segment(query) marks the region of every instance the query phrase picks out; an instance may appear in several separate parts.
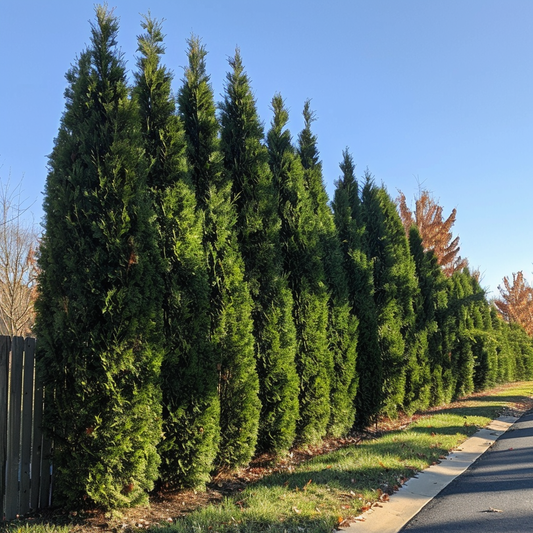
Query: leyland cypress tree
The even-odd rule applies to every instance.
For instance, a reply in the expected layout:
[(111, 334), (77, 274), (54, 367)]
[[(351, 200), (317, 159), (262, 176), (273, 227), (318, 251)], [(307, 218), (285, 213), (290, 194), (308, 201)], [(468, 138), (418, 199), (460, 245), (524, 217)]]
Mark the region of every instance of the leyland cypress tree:
[(311, 208), (316, 218), (316, 230), (318, 234), (320, 253), (324, 269), (326, 283), (330, 294), (328, 305), (328, 341), (334, 364), (331, 380), (331, 415), (328, 431), (332, 436), (339, 436), (348, 432), (353, 425), (355, 417), (355, 397), (357, 389), (357, 376), (355, 372), (357, 336), (357, 317), (351, 312), (348, 297), (348, 284), (342, 264), (342, 254), (339, 240), (324, 184), (316, 137), (310, 128), (315, 118), (310, 108), (310, 102), (306, 101), (303, 112), (304, 120), (304, 128), (298, 136), (298, 151), (304, 171), (304, 181), (308, 189), (311, 202)]
[(75, 507), (92, 503), (107, 508), (129, 505), (144, 501), (157, 476), (159, 457), (156, 449), (161, 433), (160, 393), (157, 384), (161, 360), (161, 351), (154, 338), (161, 285), (157, 268), (156, 239), (151, 226), (152, 212), (146, 186), (146, 169), (135, 110), (128, 96), (124, 63), (117, 49), (118, 21), (106, 7), (97, 7), (90, 45), (67, 75), (66, 106), (49, 163), (44, 204), (45, 229), (39, 262), (41, 268), (36, 327), (40, 346), (40, 369), (47, 389), (46, 426), (54, 439), (55, 502)]
[(365, 427), (378, 415), (382, 404), (382, 362), (378, 339), (377, 313), (374, 298), (374, 287), (372, 265), (365, 252), (366, 232), (363, 217), (361, 200), (359, 196), (359, 187), (355, 177), (355, 166), (351, 155), (346, 149), (343, 153), (343, 160), (340, 166), (343, 176), (337, 181), (334, 199), (332, 206), (343, 253), (343, 263), (347, 278), (350, 302), (353, 311), (359, 320), (358, 337), (358, 353), (356, 363), (356, 370), (359, 381), (355, 400), (356, 410), (356, 418), (355, 422), (358, 427)]
[[(411, 226), (409, 233), (409, 247), (414, 261), (418, 290), (413, 299), (413, 304), (415, 315), (414, 329), (412, 333), (414, 340), (414, 356), (411, 360), (412, 364), (407, 370), (407, 376), (406, 403), (410, 411), (426, 409), (433, 401), (431, 397), (437, 395), (442, 397), (442, 391), (437, 390), (441, 384), (442, 367), (439, 360), (439, 352), (430, 352), (431, 339), (438, 327), (436, 320), (436, 309), (441, 303), (441, 291), (439, 291), (438, 278), (434, 277), (435, 272), (432, 268), (432, 260), (435, 256), (432, 251), (424, 251), (421, 236), (416, 226)], [(439, 267), (437, 273), (442, 275)], [(436, 373), (432, 377), (432, 372)]]
[(207, 52), (200, 39), (193, 35), (188, 41), (188, 65), (185, 69), (185, 76), (177, 97), (180, 116), (184, 125), (186, 141), (186, 150), (190, 176), (193, 183), (196, 195), (198, 208), (204, 209), (211, 190), (222, 190), (222, 155), (219, 149), (219, 124), (216, 117), (216, 108), (209, 75), (207, 73), (205, 60)]
[(385, 189), (374, 184), (368, 172), (362, 192), (363, 211), (367, 235), (368, 256), (373, 260), (375, 290), (374, 295), (378, 316), (379, 340), (383, 363), (385, 412), (392, 415), (403, 406), (406, 382), (406, 365), (413, 356), (412, 347), (412, 339), (409, 335), (414, 323), (413, 296), (417, 288), (413, 262), (409, 249), (405, 233), (394, 203)]
[(220, 418), (220, 450), (216, 461), (219, 466), (238, 467), (248, 463), (256, 449), (260, 407), (258, 395), (259, 385), (255, 362), (252, 311), (253, 304), (247, 283), (244, 278), (244, 264), (238, 245), (236, 230), (237, 215), (231, 199), (231, 185), (222, 181), (222, 159), (219, 150), (218, 132), (213, 95), (205, 65), (206, 51), (198, 39), (193, 37), (189, 41), (188, 57), (189, 62), (178, 98), (180, 115), (183, 120), (187, 145), (187, 157), (190, 167), (190, 175), (195, 186), (198, 205), (205, 215), (205, 232), (203, 241), (207, 257), (207, 265), (210, 284), (211, 318), (211, 342), (216, 355), (219, 374)]
[(450, 370), (449, 358), (443, 346), (443, 340), (445, 324), (439, 319), (447, 309), (447, 287), (446, 278), (433, 251), (424, 251), (420, 234), (415, 226), (410, 229), (409, 238), (409, 245), (414, 261), (420, 291), (418, 296), (415, 300), (416, 326), (417, 335), (421, 333), (427, 338), (427, 350), (430, 378), (430, 387), (429, 404), (434, 405), (445, 403), (448, 396), (446, 392), (446, 384), (449, 380)]
[(148, 17), (141, 24), (146, 33), (138, 38), (139, 59), (136, 80), (135, 95), (138, 101), (145, 152), (149, 164), (148, 183), (152, 196), (159, 235), (159, 249), (162, 256), (162, 278), (164, 282), (162, 297), (162, 335), (164, 350), (161, 377), (163, 400), (163, 427), (164, 439), (159, 447), (162, 458), (161, 479), (167, 484), (176, 487), (203, 488), (208, 480), (217, 453), (220, 433), (219, 422), (220, 408), (217, 388), (218, 380), (214, 351), (210, 341), (210, 290), (203, 244), (203, 214), (196, 210), (195, 194), (187, 170), (183, 127), (179, 118), (175, 113), (175, 104), (171, 94), (171, 75), (161, 63), (161, 56), (164, 52), (161, 24)]
[(288, 113), (284, 107), (282, 98), (278, 94), (272, 101), (274, 115), (268, 137), (269, 160), (278, 199), (278, 210), (281, 221), (281, 238), (284, 267), (294, 299), (293, 317), (296, 325), (297, 345), (296, 363), (300, 382), (299, 402), (300, 406), (300, 416), (298, 422), (298, 444), (309, 444), (318, 442), (326, 433), (330, 415), (330, 383), (333, 366), (332, 356), (328, 346), (328, 295), (324, 270), (320, 252), (320, 243), (316, 217), (313, 212), (310, 197), (305, 185), (302, 164), (291, 143), (290, 133), (285, 129), (288, 119)]
[(474, 389), (473, 377), (474, 359), (472, 348), (473, 338), (472, 340), (473, 321), (471, 311), (471, 304), (473, 300), (473, 293), (469, 278), (470, 274), (466, 271), (453, 273), (450, 279), (450, 293), (449, 298), (451, 315), (453, 322), (454, 339), (450, 348), (453, 383), (453, 398), (458, 398), (471, 393)]
[(268, 164), (268, 152), (262, 141), (264, 134), (257, 112), (248, 77), (244, 70), (239, 50), (230, 61), (232, 70), (228, 73), (224, 100), (221, 106), (221, 149), (224, 156), (224, 174), (231, 184), (238, 217), (237, 234), (245, 264), (246, 278), (250, 286), (254, 303), (253, 314), (256, 358), (260, 384), (261, 414), (259, 432), (259, 445), (261, 450), (280, 452), (287, 451), (294, 439), (298, 414), (298, 382), (295, 364), (296, 339), (295, 328), (292, 316), (293, 298), (283, 274), (280, 239), (280, 222), (271, 174)]

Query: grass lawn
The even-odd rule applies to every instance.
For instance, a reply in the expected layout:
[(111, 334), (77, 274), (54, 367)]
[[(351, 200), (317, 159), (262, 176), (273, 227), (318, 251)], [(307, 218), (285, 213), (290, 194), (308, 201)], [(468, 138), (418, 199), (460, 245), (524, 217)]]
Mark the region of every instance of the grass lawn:
[[(223, 499), (220, 503), (204, 505), (180, 518), (171, 515), (172, 523), (159, 525), (138, 519), (142, 510), (137, 510), (134, 522), (129, 521), (127, 511), (108, 520), (107, 530), (128, 530), (135, 522), (154, 533), (212, 533), (241, 532), (318, 533), (331, 532), (335, 527), (346, 525), (356, 516), (374, 504), (382, 505), (406, 479), (443, 458), (450, 451), (503, 412), (520, 413), (532, 407), (533, 382), (524, 382), (504, 386), (404, 420), (389, 424), (403, 427), (380, 432), (354, 445), (349, 445), (296, 464), (288, 459), (282, 467), (273, 468), (274, 472), (246, 485), (243, 490)], [(95, 531), (88, 522), (78, 515), (71, 524), (59, 525), (52, 521), (42, 524), (33, 524), (29, 521), (15, 521), (0, 528), (11, 533), (66, 533), (70, 531)], [(385, 420), (379, 429), (386, 427)]]

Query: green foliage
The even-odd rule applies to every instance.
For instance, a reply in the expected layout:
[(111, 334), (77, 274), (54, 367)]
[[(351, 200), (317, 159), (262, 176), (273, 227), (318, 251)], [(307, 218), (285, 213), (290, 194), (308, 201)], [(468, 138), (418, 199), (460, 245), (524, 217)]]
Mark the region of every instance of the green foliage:
[(189, 43), (189, 63), (178, 98), (180, 115), (183, 120), (187, 145), (187, 158), (199, 205), (204, 213), (205, 221), (203, 244), (205, 248), (210, 289), (209, 299), (211, 308), (210, 335), (218, 370), (218, 388), (220, 403), (220, 448), (216, 462), (218, 466), (237, 467), (248, 463), (256, 449), (260, 407), (258, 395), (259, 385), (255, 364), (252, 313), (253, 305), (248, 284), (244, 279), (244, 264), (238, 245), (236, 233), (236, 211), (231, 199), (230, 186), (224, 184), (221, 178), (222, 170), (222, 160), (219, 152), (213, 96), (205, 66), (205, 50), (197, 38), (190, 38)]
[(474, 390), (474, 368), (476, 363), (474, 351), (475, 340), (475, 317), (476, 306), (484, 300), (485, 296), (479, 285), (472, 277), (468, 269), (456, 272), (449, 279), (449, 324), (453, 332), (453, 338), (449, 344), (452, 374), (452, 397), (457, 398), (468, 394)]
[(437, 317), (438, 310), (444, 308), (447, 302), (446, 293), (445, 277), (437, 262), (435, 254), (431, 251), (424, 251), (421, 235), (414, 225), (409, 231), (409, 246), (415, 265), (415, 271), (419, 289), (413, 300), (416, 318), (414, 333), (417, 355), (414, 366), (409, 369), (410, 385), (406, 394), (411, 396), (411, 410), (425, 409), (430, 405), (441, 404), (445, 396), (443, 388), (442, 372), (446, 365), (446, 361), (439, 346), (437, 336), (440, 332)]
[(285, 128), (289, 116), (279, 95), (272, 102), (274, 116), (268, 136), (269, 160), (278, 201), (278, 211), (281, 222), (280, 235), (283, 265), (294, 300), (293, 315), (296, 328), (297, 349), (296, 363), (300, 384), (299, 398), (300, 414), (297, 426), (298, 444), (314, 444), (325, 436), (330, 417), (330, 383), (333, 366), (332, 356), (328, 346), (328, 295), (323, 263), (321, 259), (319, 235), (317, 231), (317, 220), (313, 212), (310, 197), (305, 185), (303, 167), (291, 144), (290, 134)]
[(203, 245), (203, 217), (201, 212), (197, 212), (195, 196), (187, 171), (183, 127), (175, 112), (175, 106), (171, 93), (171, 75), (160, 62), (160, 57), (164, 52), (161, 24), (147, 17), (142, 25), (146, 33), (138, 38), (140, 57), (136, 77), (135, 95), (138, 101), (145, 152), (149, 164), (148, 183), (153, 199), (159, 236), (158, 246), (162, 257), (161, 276), (164, 282), (162, 297), (162, 335), (164, 350), (161, 377), (163, 400), (163, 427), (164, 439), (159, 447), (162, 458), (161, 480), (172, 487), (204, 488), (209, 478), (218, 449), (220, 407), (217, 389), (218, 381), (214, 352), (210, 340), (209, 288), (205, 253)]
[(362, 216), (362, 207), (358, 184), (355, 177), (355, 168), (352, 157), (347, 150), (343, 152), (343, 160), (340, 166), (343, 176), (337, 181), (334, 199), (332, 204), (335, 222), (342, 248), (342, 261), (348, 282), (349, 299), (353, 313), (359, 318), (358, 339), (358, 352), (356, 364), (356, 374), (359, 380), (357, 394), (355, 399), (356, 413), (355, 423), (359, 427), (365, 427), (371, 423), (380, 411), (382, 404), (382, 362), (378, 339), (377, 313), (374, 301), (374, 291), (372, 265), (364, 250), (365, 228)]
[(94, 503), (105, 508), (132, 505), (146, 500), (146, 492), (153, 488), (160, 462), (156, 448), (161, 432), (161, 400), (158, 382), (162, 353), (155, 339), (161, 284), (157, 267), (156, 238), (151, 226), (152, 212), (146, 186), (146, 167), (137, 126), (137, 115), (129, 98), (124, 65), (116, 46), (117, 21), (105, 7), (98, 7), (90, 45), (67, 75), (66, 107), (50, 159), (44, 204), (45, 229), (39, 262), (41, 268), (39, 294), (36, 306), (40, 356), (39, 368), (47, 388), (45, 424), (54, 439), (55, 503), (73, 506)]
[[(44, 203), (44, 234), (40, 248), (36, 330), (39, 338), (38, 369), (46, 384), (45, 426), (54, 439), (55, 503), (75, 508), (94, 504), (105, 509), (144, 503), (158, 478), (165, 486), (204, 488), (214, 468), (237, 468), (247, 464), (258, 450), (284, 454), (292, 445), (314, 445), (328, 434), (337, 437), (374, 421), (378, 415), (421, 410), (500, 383), (533, 378), (533, 341), (522, 327), (501, 320), (474, 276), (465, 268), (446, 278), (433, 253), (425, 251), (417, 228), (411, 228), (408, 239), (395, 205), (384, 187), (377, 187), (368, 171), (360, 188), (351, 155), (345, 150), (331, 210), (328, 204), (309, 100), (304, 105), (304, 126), (294, 147), (287, 127), (288, 113), (279, 94), (271, 101), (274, 114), (266, 145), (253, 94), (238, 51), (232, 60), (218, 120), (201, 40), (189, 38), (188, 63), (176, 102), (171, 93), (172, 74), (160, 63), (164, 50), (161, 24), (146, 16), (138, 43), (138, 68), (133, 89), (128, 88), (124, 62), (117, 48), (118, 22), (107, 7), (97, 7), (91, 42), (67, 74), (66, 105), (50, 160)], [(248, 523), (270, 527), (272, 519), (258, 513)]]
[(343, 259), (340, 242), (324, 184), (316, 137), (311, 130), (314, 115), (310, 109), (310, 102), (306, 101), (303, 112), (304, 120), (304, 127), (298, 138), (298, 151), (304, 171), (304, 183), (309, 193), (311, 211), (316, 218), (315, 229), (318, 239), (317, 249), (323, 266), (325, 282), (329, 293), (327, 338), (333, 361), (330, 398), (331, 410), (328, 433), (333, 436), (340, 436), (345, 434), (352, 428), (355, 417), (355, 399), (357, 388), (356, 364), (357, 328), (358, 320), (351, 311), (348, 295), (348, 283), (343, 266)]
[(219, 125), (216, 116), (216, 108), (209, 77), (206, 70), (206, 59), (207, 52), (200, 39), (193, 36), (188, 41), (188, 66), (185, 70), (185, 75), (177, 97), (180, 117), (183, 123), (187, 142), (187, 159), (190, 165), (189, 171), (196, 195), (198, 208), (204, 208), (212, 187), (221, 185), (222, 156), (219, 151), (218, 142)]
[(212, 340), (218, 360), (219, 380), (221, 441), (217, 464), (226, 467), (240, 467), (249, 462), (256, 448), (260, 412), (259, 391), (259, 383), (255, 365), (252, 312), (253, 304), (247, 284), (244, 278), (244, 265), (234, 230), (236, 219), (235, 209), (230, 200), (230, 191), (228, 187), (219, 191), (212, 188), (206, 202), (206, 246), (208, 266), (212, 277), (211, 305), (213, 318), (212, 329)]
[(233, 71), (228, 73), (225, 98), (221, 106), (221, 148), (224, 158), (224, 173), (228, 182), (232, 185), (233, 196), (238, 215), (237, 234), (245, 265), (245, 278), (249, 284), (254, 302), (253, 315), (256, 359), (260, 385), (261, 412), (259, 430), (259, 450), (285, 453), (293, 443), (298, 415), (298, 381), (295, 364), (296, 332), (292, 316), (293, 298), (282, 270), (280, 231), (281, 225), (271, 173), (268, 164), (268, 150), (262, 145), (263, 131), (256, 109), (248, 78), (244, 71), (239, 51), (230, 62)]
[(410, 253), (406, 236), (399, 216), (393, 201), (383, 187), (378, 187), (374, 184), (371, 176), (367, 173), (362, 192), (363, 218), (367, 233), (366, 252), (373, 262), (374, 286), (374, 299), (377, 311), (379, 342), (382, 356), (383, 374), (384, 412), (392, 416), (404, 405), (407, 368), (414, 368), (416, 355), (414, 338), (412, 332), (415, 320), (413, 304), (418, 288), (416, 282), (414, 263)]
[[(520, 325), (512, 323), (507, 325), (507, 337), (511, 350), (511, 354), (514, 355), (515, 363), (515, 373), (512, 380), (530, 380), (533, 376), (533, 340)], [(506, 381), (512, 381), (510, 379)]]

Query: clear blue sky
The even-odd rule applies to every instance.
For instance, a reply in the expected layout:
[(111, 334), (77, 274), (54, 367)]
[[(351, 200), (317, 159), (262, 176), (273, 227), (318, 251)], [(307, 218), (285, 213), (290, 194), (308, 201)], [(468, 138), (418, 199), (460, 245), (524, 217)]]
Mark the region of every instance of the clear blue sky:
[[(228, 58), (239, 47), (257, 99), (259, 112), (267, 129), (271, 119), (269, 104), (274, 93), (281, 92), (291, 112), (290, 125), (294, 138), (302, 127), (301, 112), (305, 100), (310, 97), (318, 118), (315, 124), (328, 192), (332, 198), (343, 148), (350, 147), (360, 177), (368, 166), (378, 183), (383, 182), (394, 198), (399, 188), (412, 200), (420, 187), (429, 189), (448, 213), (454, 208), (458, 209), (454, 233), (460, 236), (461, 252), (483, 274), (482, 285), (495, 293), (504, 276), (523, 269), (526, 279), (533, 281), (533, 0), (268, 0), (203, 0), (195, 2), (152, 0), (109, 0), (120, 20), (119, 42), (130, 70), (135, 68), (136, 37), (140, 32), (141, 14), (151, 11), (153, 17), (166, 19), (166, 65), (175, 72), (175, 89), (179, 88), (185, 58), (186, 39), (193, 33), (201, 37), (208, 50), (208, 67), (217, 99), (221, 101)], [(15, 183), (24, 176), (24, 188), (37, 222), (42, 218), (41, 202), (47, 171), (46, 166), (64, 107), (65, 73), (90, 40), (89, 21), (94, 19), (93, 0), (0, 1), (0, 176)]]

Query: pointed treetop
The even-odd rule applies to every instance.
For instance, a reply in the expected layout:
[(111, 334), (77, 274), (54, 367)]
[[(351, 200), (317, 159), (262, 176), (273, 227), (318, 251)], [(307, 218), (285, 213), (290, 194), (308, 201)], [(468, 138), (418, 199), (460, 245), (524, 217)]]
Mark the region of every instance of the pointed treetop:
[(347, 147), (343, 152), (343, 159), (339, 166), (342, 172), (341, 178), (337, 181), (336, 185), (338, 191), (344, 191), (346, 198), (351, 210), (351, 215), (354, 219), (358, 219), (360, 216), (361, 201), (359, 195), (359, 185), (356, 179), (355, 172), (355, 166), (353, 158)]
[(123, 57), (123, 53), (117, 53), (117, 37), (119, 29), (119, 24), (118, 19), (114, 14), (114, 9), (109, 9), (107, 4), (95, 6), (96, 18), (96, 23), (91, 22), (91, 41), (93, 46), (91, 51), (94, 63), (101, 76), (105, 76), (109, 75), (108, 66), (118, 60), (119, 66), (124, 67)]
[(284, 154), (288, 151), (292, 152), (291, 136), (289, 130), (285, 128), (290, 118), (283, 99), (278, 92), (273, 98), (271, 104), (271, 108), (274, 114), (271, 123), (271, 128), (267, 135), (267, 141), (271, 162), (272, 169), (278, 172), (281, 167)]
[(139, 57), (137, 59), (138, 70), (134, 75), (137, 85), (135, 92), (141, 104), (141, 114), (148, 121), (146, 127), (154, 133), (162, 127), (170, 114), (174, 113), (175, 105), (171, 93), (172, 74), (161, 62), (161, 55), (165, 53), (165, 47), (163, 43), (164, 37), (162, 30), (162, 22), (152, 18), (149, 12), (148, 15), (144, 15), (141, 25), (145, 33), (137, 37)]
[(191, 38), (187, 39), (188, 48), (187, 52), (189, 64), (185, 69), (185, 78), (187, 79), (182, 81), (195, 85), (204, 82), (209, 83), (209, 77), (206, 72), (206, 63), (205, 58), (207, 54), (207, 51), (200, 38), (192, 33)]
[(137, 51), (146, 56), (154, 54), (157, 55), (163, 55), (165, 52), (165, 46), (162, 44), (165, 36), (162, 32), (162, 20), (160, 21), (152, 18), (150, 12), (146, 15), (142, 15), (143, 20), (141, 23), (141, 27), (145, 30), (145, 34), (138, 36), (138, 47)]
[(227, 59), (231, 69), (226, 75), (226, 83), (225, 88), (227, 93), (225, 99), (227, 102), (228, 98), (231, 98), (238, 92), (241, 87), (245, 90), (249, 90), (249, 80), (247, 75), (244, 70), (240, 49), (236, 47), (234, 56)]
[(280, 93), (276, 93), (272, 99), (271, 108), (274, 113), (273, 118), (271, 122), (272, 129), (281, 132), (287, 124), (289, 119), (289, 115), (287, 110), (285, 106), (285, 103)]
[(347, 188), (352, 184), (356, 183), (355, 172), (355, 166), (353, 158), (347, 147), (343, 151), (343, 161), (338, 165), (343, 173), (341, 186)]
[(310, 101), (309, 99), (305, 102), (303, 111), (304, 123), (304, 128), (300, 133), (298, 137), (299, 154), (304, 168), (309, 169), (316, 167), (320, 164), (319, 158), (319, 154), (317, 146), (317, 136), (312, 133), (311, 126), (316, 119), (316, 113), (310, 109)]
[[(227, 73), (226, 78), (224, 101), (220, 104), (222, 132), (221, 138), (223, 149), (230, 152), (235, 156), (244, 149), (243, 140), (247, 142), (254, 139), (258, 142), (264, 135), (263, 126), (257, 113), (255, 98), (250, 85), (250, 81), (244, 69), (239, 49), (236, 48), (234, 57), (228, 60), (231, 70)], [(234, 145), (236, 138), (240, 139), (238, 145)]]

